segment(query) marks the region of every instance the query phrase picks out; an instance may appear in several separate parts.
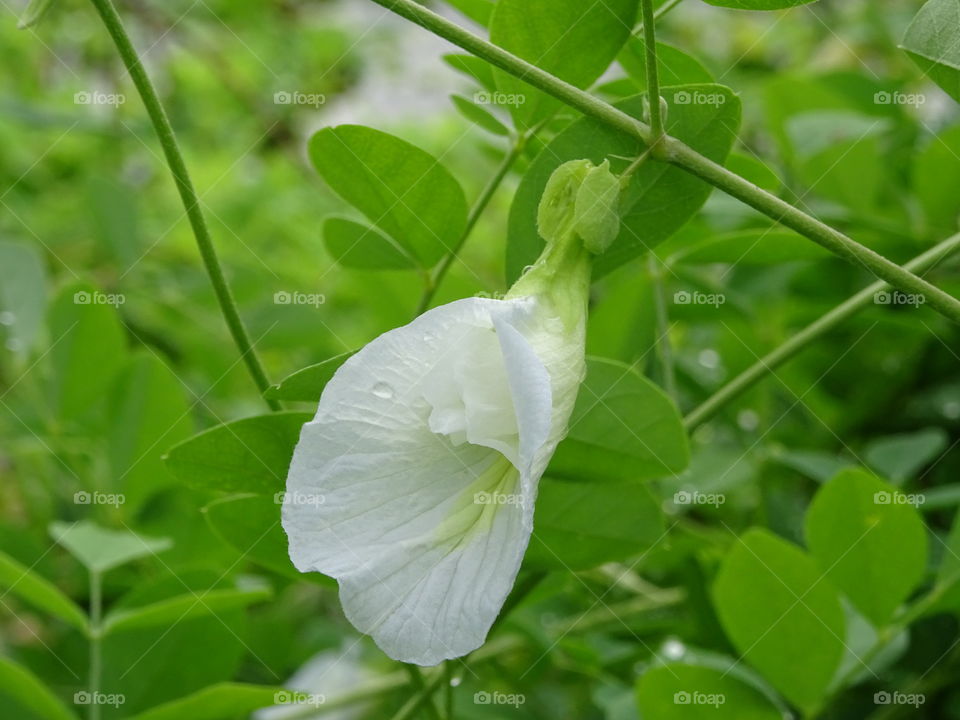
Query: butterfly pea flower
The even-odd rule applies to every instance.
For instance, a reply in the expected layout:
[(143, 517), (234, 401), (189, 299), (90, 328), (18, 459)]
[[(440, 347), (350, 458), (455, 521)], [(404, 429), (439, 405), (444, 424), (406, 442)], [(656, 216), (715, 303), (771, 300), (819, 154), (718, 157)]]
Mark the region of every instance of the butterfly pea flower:
[[(543, 253), (502, 299), (471, 297), (431, 309), (407, 325), (384, 333), (346, 361), (324, 388), (314, 419), (303, 426), (290, 466), (282, 515), (292, 562), (302, 572), (317, 571), (337, 579), (343, 612), (356, 629), (371, 636), (388, 657), (425, 666), (467, 654), (481, 645), (513, 585), (532, 532), (537, 485), (566, 429), (585, 370), (584, 348), (591, 251), (601, 251), (618, 229), (609, 218), (615, 178), (607, 168), (581, 160), (562, 165), (549, 180), (538, 213), (539, 231), (548, 242)], [(304, 497), (323, 497), (323, 503), (297, 502)]]

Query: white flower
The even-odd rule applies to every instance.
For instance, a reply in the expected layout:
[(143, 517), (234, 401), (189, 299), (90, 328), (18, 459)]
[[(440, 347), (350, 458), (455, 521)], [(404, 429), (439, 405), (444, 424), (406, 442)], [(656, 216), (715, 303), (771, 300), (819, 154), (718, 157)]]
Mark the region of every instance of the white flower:
[[(383, 334), (348, 360), (325, 386), (315, 418), (304, 426), (290, 466), (282, 515), (292, 561), (300, 571), (319, 571), (339, 580), (340, 599), (348, 620), (394, 659), (429, 666), (470, 652), (482, 644), (513, 584), (532, 531), (537, 484), (566, 429), (585, 370), (584, 346), (589, 257), (575, 233), (567, 230), (559, 241), (551, 241), (541, 260), (521, 278), (504, 300), (468, 298), (431, 310), (405, 326)], [(323, 504), (290, 502), (297, 496), (323, 496)]]

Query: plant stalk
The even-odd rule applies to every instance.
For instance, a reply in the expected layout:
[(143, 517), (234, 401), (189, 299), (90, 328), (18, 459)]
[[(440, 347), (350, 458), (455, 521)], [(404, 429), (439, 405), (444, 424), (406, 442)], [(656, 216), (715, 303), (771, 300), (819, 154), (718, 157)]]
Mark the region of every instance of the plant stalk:
[[(139, 94), (154, 128), (192, 229), (201, 257), (229, 331), (247, 369), (261, 395), (269, 388), (270, 383), (252, 345), (225, 277), (200, 206), (200, 202), (183, 158), (171, 124), (157, 93), (135, 50), (112, 0), (91, 0), (106, 27)], [(280, 410), (282, 405), (276, 400), (264, 399), (272, 411)]]

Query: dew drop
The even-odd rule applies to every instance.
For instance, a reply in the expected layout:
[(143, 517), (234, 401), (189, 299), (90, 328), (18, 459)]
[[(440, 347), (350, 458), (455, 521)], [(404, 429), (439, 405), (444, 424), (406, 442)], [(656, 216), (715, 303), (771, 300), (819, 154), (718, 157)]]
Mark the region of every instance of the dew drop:
[(458, 676), (456, 677), (452, 677), (449, 682), (451, 687), (457, 687), (461, 684), (462, 680), (462, 678)]
[(0, 325), (9, 326), (13, 325), (16, 321), (16, 317), (14, 313), (10, 311), (4, 311), (0, 313)]
[(719, 354), (715, 351), (710, 349), (705, 349), (700, 352), (698, 356), (698, 361), (701, 366), (710, 369), (714, 369), (719, 366), (720, 358)]
[(384, 382), (378, 382), (373, 386), (372, 391), (376, 397), (384, 399), (391, 399), (394, 395), (394, 390), (390, 385)]
[(663, 644), (662, 649), (663, 655), (670, 659), (675, 660), (682, 658), (686, 652), (686, 648), (684, 644), (678, 640), (674, 639), (669, 639)]

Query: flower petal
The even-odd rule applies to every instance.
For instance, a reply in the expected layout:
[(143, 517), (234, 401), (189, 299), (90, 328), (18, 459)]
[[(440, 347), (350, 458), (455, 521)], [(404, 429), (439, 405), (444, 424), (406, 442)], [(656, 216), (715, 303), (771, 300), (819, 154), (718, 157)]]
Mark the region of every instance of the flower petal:
[(294, 564), (302, 571), (319, 571), (339, 579), (343, 609), (352, 623), (395, 659), (427, 665), (468, 653), (481, 645), (513, 583), (532, 530), (533, 498), (545, 462), (537, 462), (551, 441), (552, 379), (529, 339), (538, 307), (533, 297), (507, 301), (470, 298), (432, 310), (405, 327), (385, 333), (347, 361), (326, 386), (315, 419), (304, 426), (290, 469), (282, 518)]

